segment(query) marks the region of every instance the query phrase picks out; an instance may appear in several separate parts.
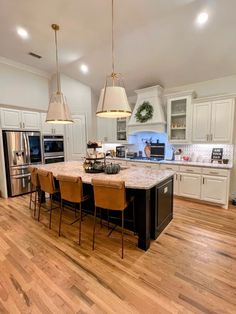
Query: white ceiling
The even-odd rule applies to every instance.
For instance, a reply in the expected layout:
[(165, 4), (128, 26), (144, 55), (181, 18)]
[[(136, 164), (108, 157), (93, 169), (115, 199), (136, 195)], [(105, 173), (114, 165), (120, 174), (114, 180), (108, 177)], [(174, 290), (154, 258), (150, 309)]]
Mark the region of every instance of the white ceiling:
[[(170, 87), (212, 79), (236, 73), (236, 21), (235, 17), (236, 7), (236, 0), (115, 0), (115, 30), (116, 60), (117, 70), (124, 75), (126, 88), (130, 95), (135, 89), (159, 83), (165, 87)], [(58, 23), (61, 27), (59, 34), (59, 43), (61, 71), (67, 75), (91, 86), (95, 91), (99, 91), (104, 83), (105, 75), (111, 72), (110, 49), (111, 18), (110, 13), (111, 0), (0, 0), (0, 56), (29, 65), (48, 72), (52, 74), (55, 70), (54, 53), (54, 36), (50, 27), (51, 23)], [(209, 22), (203, 27), (199, 29), (194, 22), (197, 14), (202, 11), (207, 11), (209, 15)], [(30, 39), (24, 42), (15, 32), (17, 26), (22, 26), (30, 32)], [(90, 71), (85, 75), (80, 72), (79, 68), (82, 63), (88, 64)], [(30, 51), (42, 55), (42, 59), (35, 59), (28, 55)]]

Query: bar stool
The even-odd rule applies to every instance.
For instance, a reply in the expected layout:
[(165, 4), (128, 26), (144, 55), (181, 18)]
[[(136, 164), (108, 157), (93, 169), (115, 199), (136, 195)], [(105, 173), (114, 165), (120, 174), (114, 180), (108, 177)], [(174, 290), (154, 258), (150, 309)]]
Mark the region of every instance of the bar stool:
[(31, 175), (30, 182), (30, 196), (29, 209), (33, 209), (31, 207), (32, 202), (34, 205), (34, 219), (36, 214), (37, 203), (39, 199), (40, 190), (39, 185), (40, 185), (39, 182), (37, 170), (37, 168), (32, 166), (29, 166), (28, 169)]
[(79, 204), (79, 246), (81, 242), (81, 233), (82, 211), (82, 203), (90, 198), (90, 195), (84, 195), (83, 192), (83, 186), (81, 177), (74, 177), (62, 175), (59, 175), (57, 178), (59, 182), (61, 197), (61, 207), (60, 211), (59, 230), (59, 237), (61, 233), (62, 214), (63, 212), (63, 200), (71, 202), (75, 204)]
[[(44, 192), (49, 194), (50, 196), (50, 213), (49, 228), (51, 229), (52, 214), (52, 210), (59, 207), (52, 207), (52, 196), (59, 192), (59, 188), (58, 190), (55, 186), (53, 174), (52, 172), (40, 169), (38, 169), (38, 175), (40, 186), (41, 193), (42, 192)], [(40, 216), (41, 206), (42, 200), (40, 196), (39, 206), (38, 219), (39, 222), (40, 220)]]
[(96, 179), (92, 179), (92, 183), (94, 191), (94, 196), (95, 206), (94, 215), (93, 238), (93, 245), (92, 247), (94, 251), (95, 245), (95, 235), (96, 219), (96, 215), (97, 207), (99, 208), (108, 209), (114, 211), (121, 211), (121, 240), (122, 250), (121, 257), (123, 260), (124, 254), (124, 247), (123, 243), (124, 233), (124, 211), (132, 201), (133, 205), (133, 211), (134, 209), (134, 199), (132, 196), (129, 201), (126, 198), (125, 181), (108, 181)]

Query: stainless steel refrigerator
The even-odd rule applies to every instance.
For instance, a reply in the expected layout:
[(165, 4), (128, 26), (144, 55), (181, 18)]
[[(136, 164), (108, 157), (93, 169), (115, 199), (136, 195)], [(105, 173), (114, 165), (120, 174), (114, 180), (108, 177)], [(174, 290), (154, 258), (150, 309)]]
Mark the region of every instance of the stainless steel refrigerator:
[(30, 191), (30, 174), (28, 170), (29, 165), (34, 164), (38, 164), (42, 163), (41, 137), (40, 132), (33, 132), (11, 131), (3, 131), (3, 138), (4, 150), (6, 173), (7, 184), (8, 192), (8, 196), (13, 196), (20, 195), (26, 193)]

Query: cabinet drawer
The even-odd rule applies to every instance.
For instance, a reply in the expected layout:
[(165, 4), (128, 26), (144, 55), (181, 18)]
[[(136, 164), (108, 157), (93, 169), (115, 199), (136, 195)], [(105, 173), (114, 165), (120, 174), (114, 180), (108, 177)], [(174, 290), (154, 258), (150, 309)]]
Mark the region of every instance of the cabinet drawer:
[(170, 164), (160, 164), (160, 169), (162, 170), (166, 170), (179, 171), (179, 166)]
[(180, 170), (181, 172), (192, 173), (196, 173), (201, 174), (202, 172), (202, 168), (200, 167), (182, 166), (180, 166)]
[(202, 171), (203, 174), (215, 176), (228, 176), (228, 171), (230, 170), (222, 169), (207, 168), (203, 168)]

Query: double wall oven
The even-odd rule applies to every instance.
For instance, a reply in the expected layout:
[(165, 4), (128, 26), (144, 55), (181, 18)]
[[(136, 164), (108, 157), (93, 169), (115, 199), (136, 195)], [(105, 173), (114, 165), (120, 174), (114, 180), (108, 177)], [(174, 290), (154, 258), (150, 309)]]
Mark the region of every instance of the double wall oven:
[(58, 162), (63, 162), (65, 157), (64, 154), (64, 137), (60, 135), (44, 135), (43, 138), (43, 155), (44, 163), (46, 164)]

